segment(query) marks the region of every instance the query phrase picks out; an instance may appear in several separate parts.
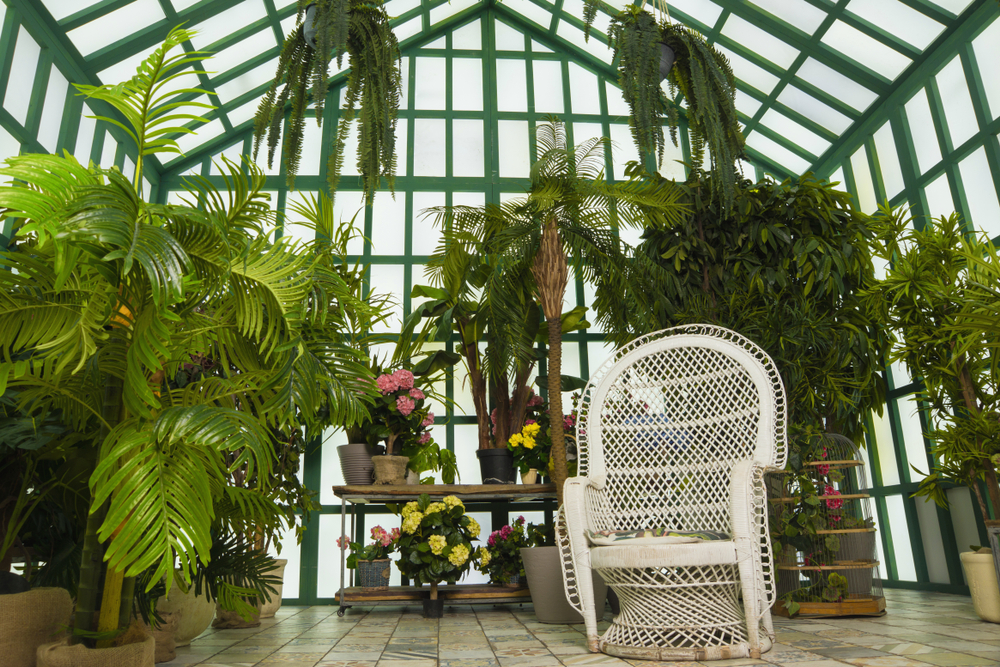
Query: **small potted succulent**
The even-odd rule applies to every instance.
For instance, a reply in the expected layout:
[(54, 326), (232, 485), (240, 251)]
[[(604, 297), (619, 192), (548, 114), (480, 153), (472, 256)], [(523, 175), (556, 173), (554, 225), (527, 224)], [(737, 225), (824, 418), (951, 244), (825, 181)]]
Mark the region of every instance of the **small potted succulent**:
[(344, 535), (336, 541), (339, 548), (349, 547), (351, 552), (346, 561), (347, 568), (358, 570), (358, 581), (361, 587), (368, 590), (387, 590), (390, 574), (390, 561), (389, 556), (394, 550), (400, 535), (400, 528), (395, 528), (388, 532), (380, 526), (376, 526), (371, 529), (372, 544), (366, 545), (356, 542), (350, 542), (348, 536)]
[(428, 494), (421, 494), (417, 501), (408, 502), (401, 510), (402, 522), (398, 546), (401, 556), (397, 563), (402, 574), (418, 585), (430, 584), (430, 596), (423, 601), (424, 616), (428, 618), (440, 618), (443, 614), (443, 600), (438, 597), (438, 585), (442, 582), (454, 583), (465, 574), (480, 557), (478, 548), (473, 547), (472, 542), (478, 540), (480, 527), (476, 520), (466, 514), (464, 504), (457, 496), (447, 496), (441, 501), (432, 502)]
[(521, 554), (521, 548), (531, 546), (525, 526), (525, 518), (521, 515), (513, 523), (491, 533), (488, 539), (486, 547), (480, 548), (479, 558), (476, 567), (479, 571), (489, 576), (491, 583), (509, 587), (520, 587), (524, 579), (524, 569)]

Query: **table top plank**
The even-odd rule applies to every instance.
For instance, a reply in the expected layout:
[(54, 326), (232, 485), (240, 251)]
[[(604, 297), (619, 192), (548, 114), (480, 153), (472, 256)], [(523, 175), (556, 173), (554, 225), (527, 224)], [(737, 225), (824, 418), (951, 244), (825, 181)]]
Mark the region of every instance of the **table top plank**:
[(353, 502), (388, 502), (414, 500), (425, 493), (433, 498), (437, 498), (454, 495), (463, 500), (478, 501), (532, 499), (550, 499), (556, 497), (554, 483), (529, 485), (525, 484), (455, 485), (356, 485), (333, 486), (333, 491), (336, 497)]

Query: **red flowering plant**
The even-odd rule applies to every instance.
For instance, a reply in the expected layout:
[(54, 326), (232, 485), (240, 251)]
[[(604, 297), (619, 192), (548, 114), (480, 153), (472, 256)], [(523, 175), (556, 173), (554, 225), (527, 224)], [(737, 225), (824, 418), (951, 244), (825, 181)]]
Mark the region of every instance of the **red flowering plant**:
[(370, 561), (387, 559), (395, 549), (400, 535), (400, 528), (393, 528), (391, 532), (388, 532), (380, 526), (376, 526), (371, 529), (372, 544), (364, 545), (359, 542), (351, 542), (346, 534), (337, 540), (337, 546), (341, 548), (348, 546), (352, 552), (346, 561), (346, 567), (352, 569), (356, 568), (358, 561)]

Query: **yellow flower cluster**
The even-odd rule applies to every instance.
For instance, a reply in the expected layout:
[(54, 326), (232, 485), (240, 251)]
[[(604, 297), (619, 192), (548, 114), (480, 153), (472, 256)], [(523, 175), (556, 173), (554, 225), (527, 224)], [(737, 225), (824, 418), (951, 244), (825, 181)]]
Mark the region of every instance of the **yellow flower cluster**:
[(483, 567), (487, 566), (491, 560), (490, 552), (486, 549), (480, 549), (480, 562)]
[(429, 537), (428, 542), (432, 553), (436, 555), (440, 555), (445, 547), (447, 542), (446, 538), (441, 535), (433, 535)]
[(465, 506), (460, 499), (455, 496), (449, 496), (442, 499), (444, 503), (449, 509), (452, 509), (457, 506), (457, 507), (461, 507), (464, 512)]
[(428, 505), (425, 514), (430, 514), (446, 510), (448, 506), (442, 502), (435, 502)]
[(407, 518), (412, 512), (418, 510), (420, 505), (415, 501), (409, 501), (404, 507), (401, 512), (403, 519)]
[(405, 517), (401, 525), (401, 530), (403, 533), (412, 534), (417, 530), (424, 515), (418, 511), (411, 511), (408, 516)]
[(469, 556), (470, 552), (469, 548), (464, 544), (459, 544), (454, 546), (448, 558), (451, 563), (456, 566), (460, 566), (465, 563)]
[(513, 435), (509, 438), (509, 444), (515, 447), (523, 447), (530, 450), (536, 446), (536, 438), (542, 427), (538, 423), (530, 424), (524, 426), (521, 432)]
[(481, 527), (475, 519), (469, 516), (469, 523), (467, 527), (473, 537), (478, 537), (481, 531)]

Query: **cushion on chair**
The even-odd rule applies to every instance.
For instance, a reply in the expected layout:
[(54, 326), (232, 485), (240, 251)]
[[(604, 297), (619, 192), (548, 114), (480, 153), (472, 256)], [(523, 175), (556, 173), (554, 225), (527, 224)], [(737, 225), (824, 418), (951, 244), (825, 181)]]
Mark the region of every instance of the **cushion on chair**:
[(658, 528), (616, 531), (586, 531), (588, 541), (595, 546), (623, 546), (627, 543), (637, 545), (647, 544), (652, 545), (695, 543), (705, 541), (724, 541), (732, 539), (730, 535), (719, 531), (679, 531), (660, 527)]

